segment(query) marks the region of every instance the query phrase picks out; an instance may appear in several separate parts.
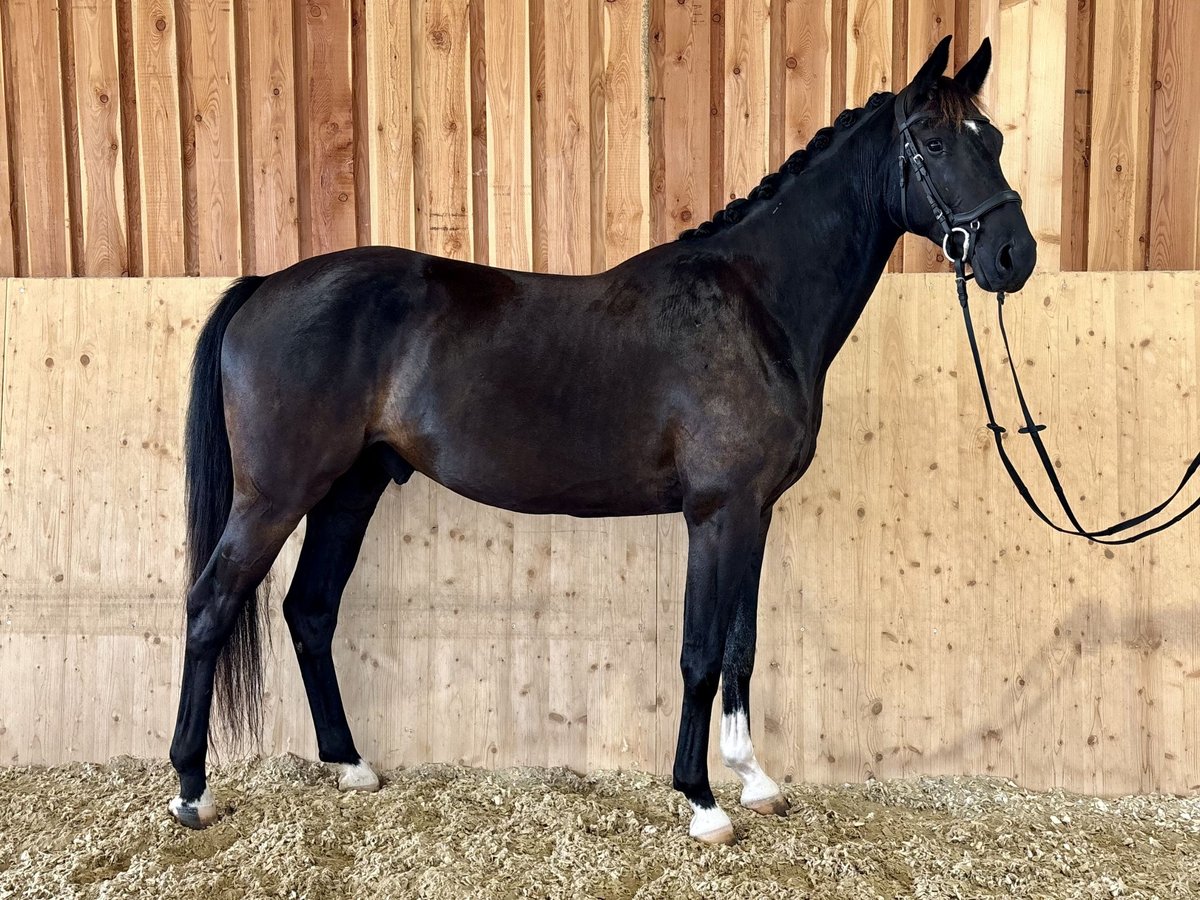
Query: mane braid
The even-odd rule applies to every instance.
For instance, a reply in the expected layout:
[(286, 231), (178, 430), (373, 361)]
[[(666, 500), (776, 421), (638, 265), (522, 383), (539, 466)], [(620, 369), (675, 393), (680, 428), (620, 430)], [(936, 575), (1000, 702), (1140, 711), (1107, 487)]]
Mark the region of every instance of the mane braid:
[(777, 172), (767, 174), (746, 197), (732, 200), (723, 208), (714, 214), (712, 219), (680, 233), (677, 239), (683, 241), (699, 239), (719, 232), (741, 221), (757, 201), (771, 199), (788, 178), (798, 175), (806, 169), (811, 159), (829, 147), (837, 135), (853, 127), (859, 120), (864, 109), (873, 111), (894, 98), (894, 94), (887, 92), (878, 92), (870, 97), (865, 107), (846, 109), (837, 116), (832, 127), (824, 127), (816, 132), (806, 147), (791, 154)]

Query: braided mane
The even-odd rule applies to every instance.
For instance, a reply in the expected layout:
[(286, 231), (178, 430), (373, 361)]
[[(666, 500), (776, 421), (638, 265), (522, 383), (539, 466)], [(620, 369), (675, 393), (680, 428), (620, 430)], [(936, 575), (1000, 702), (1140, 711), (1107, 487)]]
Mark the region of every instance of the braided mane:
[[(734, 199), (713, 215), (712, 219), (679, 234), (678, 240), (687, 241), (707, 237), (741, 221), (757, 201), (770, 199), (790, 177), (798, 175), (806, 169), (811, 160), (831, 145), (837, 135), (853, 127), (859, 120), (865, 110), (873, 111), (896, 97), (892, 92), (877, 92), (870, 97), (865, 107), (846, 109), (837, 116), (833, 126), (822, 128), (815, 133), (806, 147), (791, 154), (777, 172), (769, 173), (743, 198)], [(972, 103), (978, 101), (971, 93), (949, 78), (941, 78), (928, 95), (932, 116), (937, 120), (957, 127), (970, 115)]]
[[(827, 149), (833, 142), (837, 134), (851, 128), (859, 119), (865, 108), (848, 108), (838, 115), (832, 127), (824, 127), (817, 131), (805, 147), (792, 153), (777, 171), (766, 175), (749, 193), (746, 198), (733, 199), (723, 208), (715, 213), (712, 219), (679, 234), (678, 240), (688, 241), (709, 236), (741, 221), (756, 201), (769, 199), (774, 196), (789, 177), (796, 176), (806, 169), (811, 159)], [(887, 92), (872, 94), (865, 107), (870, 110), (876, 109), (893, 98), (894, 94)]]

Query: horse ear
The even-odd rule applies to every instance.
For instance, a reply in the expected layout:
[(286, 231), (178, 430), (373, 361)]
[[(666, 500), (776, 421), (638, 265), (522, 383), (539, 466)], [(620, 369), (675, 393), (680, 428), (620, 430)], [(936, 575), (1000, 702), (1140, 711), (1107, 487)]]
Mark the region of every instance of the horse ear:
[(910, 83), (910, 88), (915, 95), (920, 96), (924, 94), (934, 86), (938, 77), (942, 75), (948, 65), (951, 39), (949, 35), (940, 41)]
[(976, 53), (963, 66), (954, 76), (954, 81), (969, 91), (972, 95), (976, 95), (980, 92), (990, 68), (992, 53), (990, 39), (985, 37)]

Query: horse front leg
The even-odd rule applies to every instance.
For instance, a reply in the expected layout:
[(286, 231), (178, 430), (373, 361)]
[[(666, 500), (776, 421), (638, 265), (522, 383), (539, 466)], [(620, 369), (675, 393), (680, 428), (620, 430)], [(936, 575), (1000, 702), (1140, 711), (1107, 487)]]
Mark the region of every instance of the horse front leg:
[(787, 815), (787, 804), (776, 782), (766, 775), (757, 761), (750, 735), (750, 684), (755, 660), (758, 598), (762, 561), (772, 512), (769, 506), (762, 513), (760, 538), (735, 609), (726, 642), (722, 666), (722, 690), (723, 712), (720, 731), (720, 748), (724, 763), (738, 775), (743, 784), (740, 804), (761, 815)]
[(684, 690), (678, 742), (673, 774), (674, 787), (685, 795), (694, 811), (688, 834), (705, 843), (730, 843), (734, 839), (732, 824), (712, 794), (707, 768), (708, 740), (713, 702), (721, 675), (730, 626), (749, 580), (757, 583), (757, 569), (761, 564), (763, 535), (760, 503), (740, 496), (701, 513), (694, 508), (684, 508), (689, 530), (688, 570), (684, 606), (684, 634), (681, 661)]

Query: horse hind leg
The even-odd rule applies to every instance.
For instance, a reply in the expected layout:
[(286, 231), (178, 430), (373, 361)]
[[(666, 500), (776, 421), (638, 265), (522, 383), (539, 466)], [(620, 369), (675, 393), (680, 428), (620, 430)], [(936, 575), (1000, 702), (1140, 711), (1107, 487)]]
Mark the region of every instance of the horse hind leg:
[(290, 632), (315, 727), (320, 760), (334, 765), (339, 773), (338, 787), (343, 790), (376, 791), (380, 785), (377, 775), (356, 749), (345, 713), (332, 655), (332, 642), (343, 592), (355, 564), (369, 523), (379, 499), (391, 478), (403, 483), (413, 471), (389, 449), (379, 446), (367, 450), (308, 514), (307, 527), (299, 562), (282, 609)]
[[(181, 824), (193, 828), (204, 828), (216, 819), (216, 805), (206, 783), (205, 769), (211, 709), (218, 662), (245, 607), (256, 591), (302, 514), (280, 514), (235, 500), (230, 516), (210, 560), (188, 594), (186, 643), (179, 708), (170, 756), (180, 780), (180, 793), (169, 804), (170, 811)], [(231, 678), (240, 679), (248, 699), (252, 693), (259, 663), (251, 649), (251, 658), (232, 660)]]

